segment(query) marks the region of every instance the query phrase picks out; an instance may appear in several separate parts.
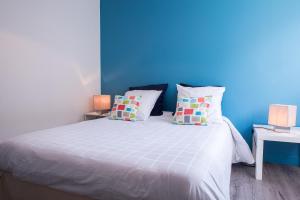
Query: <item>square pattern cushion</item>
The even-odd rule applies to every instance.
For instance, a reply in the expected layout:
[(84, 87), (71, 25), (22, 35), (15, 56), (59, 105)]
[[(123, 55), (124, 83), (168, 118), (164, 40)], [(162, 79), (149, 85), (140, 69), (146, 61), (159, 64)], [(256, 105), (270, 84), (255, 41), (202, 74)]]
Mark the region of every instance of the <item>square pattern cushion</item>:
[(137, 120), (139, 120), (143, 121), (148, 119), (150, 115), (150, 114), (154, 107), (162, 91), (152, 90), (130, 90), (132, 91), (127, 91), (125, 94), (125, 96), (141, 96), (141, 100), (139, 109), (137, 113)]
[(136, 121), (137, 119), (137, 112), (140, 106), (141, 97), (139, 96), (124, 96), (116, 95), (115, 98), (113, 106), (111, 110), (111, 114), (110, 119), (119, 120), (132, 121)]
[(153, 116), (159, 116), (163, 114), (163, 106), (164, 98), (166, 91), (168, 87), (168, 84), (156, 84), (152, 85), (149, 85), (133, 87), (129, 87), (129, 90), (153, 90), (162, 91), (157, 100), (155, 104), (153, 109), (152, 110), (150, 115)]
[(209, 123), (219, 123), (223, 122), (222, 113), (222, 102), (223, 94), (225, 91), (225, 87), (215, 87), (211, 86), (203, 87), (184, 87), (180, 85), (177, 85), (178, 96), (183, 97), (197, 97), (210, 96), (212, 97), (212, 101), (210, 105), (209, 114), (208, 112), (209, 118)]
[(182, 124), (199, 125), (206, 126), (208, 123), (208, 112), (212, 98), (211, 96), (199, 97), (190, 97), (192, 98), (184, 97), (180, 97), (180, 95), (177, 99), (177, 103), (176, 112), (174, 116), (174, 123), (178, 124)]
[[(196, 87), (218, 87), (222, 88), (224, 86), (210, 86), (198, 85), (194, 85), (183, 83), (179, 83), (180, 86), (187, 87), (195, 88)], [(175, 113), (176, 112), (173, 112), (173, 116)], [(177, 95), (178, 97), (178, 93), (177, 91)]]

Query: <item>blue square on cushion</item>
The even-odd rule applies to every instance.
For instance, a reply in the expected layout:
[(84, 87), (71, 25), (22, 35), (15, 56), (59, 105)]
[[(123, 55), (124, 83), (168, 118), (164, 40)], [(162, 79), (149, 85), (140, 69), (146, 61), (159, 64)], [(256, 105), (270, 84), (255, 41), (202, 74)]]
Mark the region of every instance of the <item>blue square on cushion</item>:
[(193, 98), (191, 98), (191, 103), (196, 103), (197, 101), (197, 99)]
[(189, 122), (190, 124), (190, 116), (184, 116), (184, 123), (188, 124)]
[(183, 98), (182, 101), (185, 102), (189, 102), (189, 99), (185, 98)]
[(129, 107), (127, 108), (126, 109), (127, 112), (131, 112), (132, 109)]
[(202, 114), (201, 111), (196, 111), (195, 115), (201, 115)]
[(157, 84), (153, 85), (149, 85), (133, 87), (129, 87), (129, 90), (153, 90), (162, 91), (162, 92), (159, 97), (154, 106), (154, 107), (151, 112), (151, 116), (159, 116), (163, 114), (164, 107), (163, 109), (164, 98), (166, 91), (168, 87), (168, 84)]
[(117, 111), (117, 116), (118, 118), (122, 118), (122, 111)]

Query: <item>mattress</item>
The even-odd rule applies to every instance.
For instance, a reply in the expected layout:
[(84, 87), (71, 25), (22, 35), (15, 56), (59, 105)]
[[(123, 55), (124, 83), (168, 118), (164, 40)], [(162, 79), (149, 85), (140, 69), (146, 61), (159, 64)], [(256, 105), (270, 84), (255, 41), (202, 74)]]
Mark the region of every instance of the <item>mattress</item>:
[(248, 146), (229, 120), (225, 118), (223, 123), (206, 126), (175, 125), (171, 123), (171, 113), (164, 113), (164, 116), (152, 117), (146, 121), (130, 122), (105, 119), (98, 119), (22, 135), (0, 143), (0, 169), (9, 172), (19, 179), (30, 182), (69, 192), (80, 194), (96, 199), (129, 200), (139, 199), (152, 200), (178, 200), (229, 199), (229, 191), (231, 168), (232, 162), (240, 162), (253, 163), (254, 161)]

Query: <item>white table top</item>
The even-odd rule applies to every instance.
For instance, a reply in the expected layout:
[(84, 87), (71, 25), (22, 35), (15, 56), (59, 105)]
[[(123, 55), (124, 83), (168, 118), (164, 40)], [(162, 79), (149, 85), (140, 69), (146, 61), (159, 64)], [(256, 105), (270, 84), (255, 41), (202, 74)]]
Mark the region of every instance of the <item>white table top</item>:
[(85, 115), (92, 116), (100, 116), (101, 114), (102, 113), (94, 112), (87, 112), (89, 113), (85, 113)]
[(257, 139), (271, 141), (285, 142), (296, 143), (300, 143), (300, 134), (298, 133), (293, 132), (289, 133), (284, 133), (276, 132), (272, 130), (270, 130), (263, 128), (254, 128), (254, 137)]

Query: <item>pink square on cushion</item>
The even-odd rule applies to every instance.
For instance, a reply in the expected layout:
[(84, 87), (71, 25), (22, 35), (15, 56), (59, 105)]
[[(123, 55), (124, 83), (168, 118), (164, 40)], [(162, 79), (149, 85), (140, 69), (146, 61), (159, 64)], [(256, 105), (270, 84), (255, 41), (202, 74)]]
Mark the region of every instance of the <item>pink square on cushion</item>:
[(118, 105), (117, 110), (124, 110), (125, 109), (125, 105)]
[(184, 109), (184, 114), (187, 115), (192, 115), (194, 110), (195, 109)]

